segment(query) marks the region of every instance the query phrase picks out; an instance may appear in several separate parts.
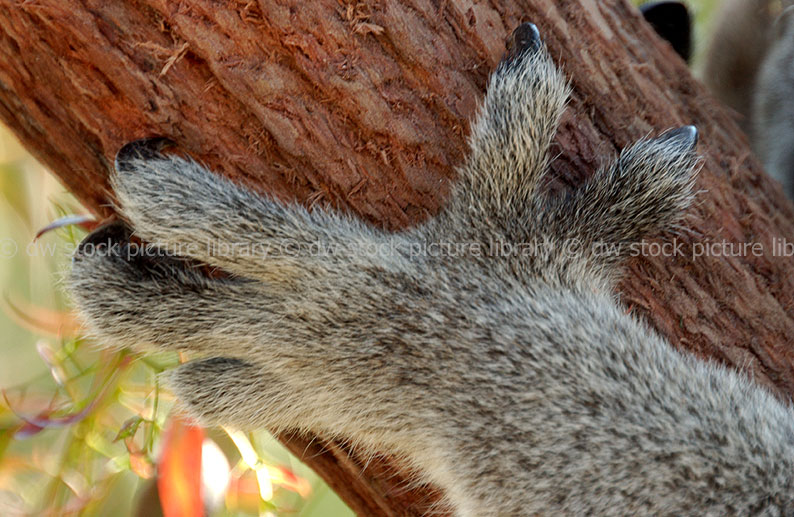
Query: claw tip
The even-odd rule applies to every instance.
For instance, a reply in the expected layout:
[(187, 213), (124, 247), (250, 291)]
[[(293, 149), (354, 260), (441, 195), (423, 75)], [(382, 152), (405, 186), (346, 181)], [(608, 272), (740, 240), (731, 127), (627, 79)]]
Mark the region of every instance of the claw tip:
[(698, 141), (699, 134), (697, 128), (693, 125), (687, 125), (669, 131), (662, 136), (662, 139), (666, 141), (674, 141), (690, 148), (690, 149), (694, 149)]
[(514, 30), (508, 41), (508, 50), (512, 53), (519, 53), (525, 50), (535, 50), (539, 48), (541, 44), (541, 40), (539, 31), (536, 25), (529, 22), (527, 22), (522, 24)]

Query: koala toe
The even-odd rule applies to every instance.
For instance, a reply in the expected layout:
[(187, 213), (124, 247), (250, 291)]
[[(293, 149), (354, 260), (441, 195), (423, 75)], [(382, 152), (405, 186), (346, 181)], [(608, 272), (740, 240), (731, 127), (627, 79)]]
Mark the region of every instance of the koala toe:
[(118, 173), (126, 172), (133, 169), (130, 165), (133, 160), (150, 160), (159, 157), (162, 150), (166, 148), (175, 145), (173, 141), (164, 137), (151, 137), (137, 140), (127, 143), (117, 152), (115, 159), (115, 168)]
[(138, 280), (149, 279), (161, 279), (189, 273), (199, 279), (199, 271), (203, 265), (188, 258), (172, 255), (156, 246), (143, 243), (135, 236), (132, 228), (124, 221), (114, 220), (99, 227), (86, 236), (79, 244), (73, 256), (73, 264), (87, 261), (92, 262), (96, 268), (121, 268), (134, 274)]
[(294, 387), (284, 382), (277, 373), (261, 366), (239, 359), (228, 357), (213, 357), (189, 362), (162, 374), (163, 379), (177, 397), (177, 407), (179, 411), (206, 425), (223, 425), (241, 429), (267, 428), (275, 432), (288, 429), (310, 429), (320, 411), (311, 404), (312, 398), (296, 392)]
[(124, 223), (115, 222), (104, 226), (91, 234), (81, 243), (74, 256), (71, 272), (67, 280), (73, 300), (81, 314), (89, 334), (94, 336), (98, 345), (111, 348), (128, 347), (135, 350), (179, 350), (203, 353), (213, 350), (224, 340), (240, 344), (246, 343), (245, 324), (246, 307), (259, 303), (264, 304), (270, 301), (263, 296), (257, 283), (243, 279), (228, 278), (211, 268), (153, 245), (140, 242)]

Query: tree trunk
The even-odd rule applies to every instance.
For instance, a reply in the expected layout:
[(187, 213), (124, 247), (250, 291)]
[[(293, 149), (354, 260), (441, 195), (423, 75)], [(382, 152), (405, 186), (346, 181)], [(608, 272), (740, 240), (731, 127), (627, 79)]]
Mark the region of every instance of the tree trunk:
[[(794, 335), (794, 263), (773, 250), (774, 238), (794, 242), (794, 212), (775, 182), (765, 176), (729, 112), (716, 104), (667, 45), (659, 40), (626, 0), (513, 0), (493, 3), (468, 0), (206, 0), (111, 2), (104, 0), (0, 0), (0, 117), (76, 196), (99, 215), (109, 215), (107, 175), (116, 151), (124, 142), (150, 135), (166, 135), (216, 171), (283, 198), (340, 207), (390, 229), (404, 228), (434, 214), (443, 202), (456, 165), (465, 157), (467, 127), (510, 30), (523, 21), (535, 21), (553, 56), (573, 82), (574, 93), (554, 145), (560, 156), (551, 167), (552, 189), (576, 183), (635, 139), (679, 124), (697, 124), (704, 164), (697, 186), (703, 190), (682, 231), (664, 238), (679, 245), (675, 256), (645, 256), (631, 260), (621, 289), (623, 301), (676, 345), (708, 358), (741, 368), (784, 397), (794, 396), (794, 352), (785, 337)], [(406, 487), (388, 458), (364, 464), (342, 445), (286, 436), (283, 441), (321, 474), (360, 516), (422, 515), (437, 497), (430, 490)], [(760, 243), (760, 251), (735, 248), (745, 242)]]

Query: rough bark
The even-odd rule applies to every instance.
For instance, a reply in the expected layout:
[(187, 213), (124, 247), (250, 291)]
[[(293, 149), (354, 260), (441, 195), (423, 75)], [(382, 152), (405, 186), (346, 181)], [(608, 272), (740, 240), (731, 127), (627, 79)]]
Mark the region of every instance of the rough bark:
[[(102, 0), (0, 0), (0, 118), (93, 212), (109, 215), (107, 174), (115, 152), (124, 142), (150, 135), (165, 135), (215, 170), (286, 199), (337, 206), (395, 230), (433, 215), (443, 201), (455, 166), (465, 157), (467, 125), (485, 88), (488, 73), (501, 57), (505, 35), (522, 21), (536, 22), (553, 56), (572, 79), (574, 94), (554, 145), (560, 154), (551, 170), (557, 187), (575, 183), (633, 140), (668, 127), (694, 122), (700, 130), (703, 161), (698, 202), (677, 236), (679, 255), (634, 258), (621, 287), (623, 300), (677, 346), (744, 370), (785, 398), (794, 395), (794, 352), (785, 337), (793, 335), (794, 262), (773, 253), (773, 238), (794, 241), (794, 211), (774, 182), (765, 176), (728, 111), (716, 104), (668, 47), (653, 34), (626, 0), (519, 0), (478, 2), (471, 0), (208, 0), (109, 2)], [(408, 489), (384, 459), (366, 467), (339, 444), (329, 444), (325, 453), (316, 442), (285, 436), (284, 441), (327, 480), (360, 515), (421, 515), (435, 498), (424, 489)], [(745, 253), (693, 258), (699, 245), (725, 243), (761, 242), (761, 256)]]

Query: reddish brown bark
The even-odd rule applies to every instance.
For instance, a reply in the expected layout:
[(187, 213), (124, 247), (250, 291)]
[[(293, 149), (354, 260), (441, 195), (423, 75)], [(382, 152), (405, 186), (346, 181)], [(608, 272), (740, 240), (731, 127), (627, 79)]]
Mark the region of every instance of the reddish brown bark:
[[(463, 0), (293, 0), (139, 0), (125, 3), (100, 0), (0, 0), (0, 118), (90, 209), (107, 216), (107, 172), (117, 149), (125, 142), (149, 135), (166, 135), (214, 169), (283, 198), (297, 199), (307, 204), (326, 203), (351, 210), (374, 223), (400, 229), (433, 214), (442, 203), (455, 167), (464, 158), (467, 122), (485, 88), (488, 73), (499, 60), (507, 33), (524, 20), (536, 22), (554, 57), (572, 79), (574, 94), (554, 145), (560, 155), (551, 172), (564, 183), (574, 183), (636, 138), (686, 122), (699, 127), (704, 161), (698, 203), (678, 237), (683, 255), (634, 259), (622, 287), (623, 299), (679, 347), (751, 372), (761, 382), (786, 396), (794, 395), (794, 353), (786, 337), (793, 335), (794, 264), (790, 258), (772, 256), (772, 239), (794, 239), (794, 212), (775, 184), (762, 171), (729, 113), (715, 103), (668, 47), (656, 38), (626, 0), (595, 1), (521, 0), (481, 3)], [(433, 500), (424, 490), (407, 490), (385, 462), (376, 461), (365, 469), (338, 444), (321, 454), (319, 446), (293, 437), (284, 441), (306, 459), (360, 515), (420, 515)], [(698, 246), (724, 240), (730, 243), (760, 242), (762, 255), (691, 257)]]

